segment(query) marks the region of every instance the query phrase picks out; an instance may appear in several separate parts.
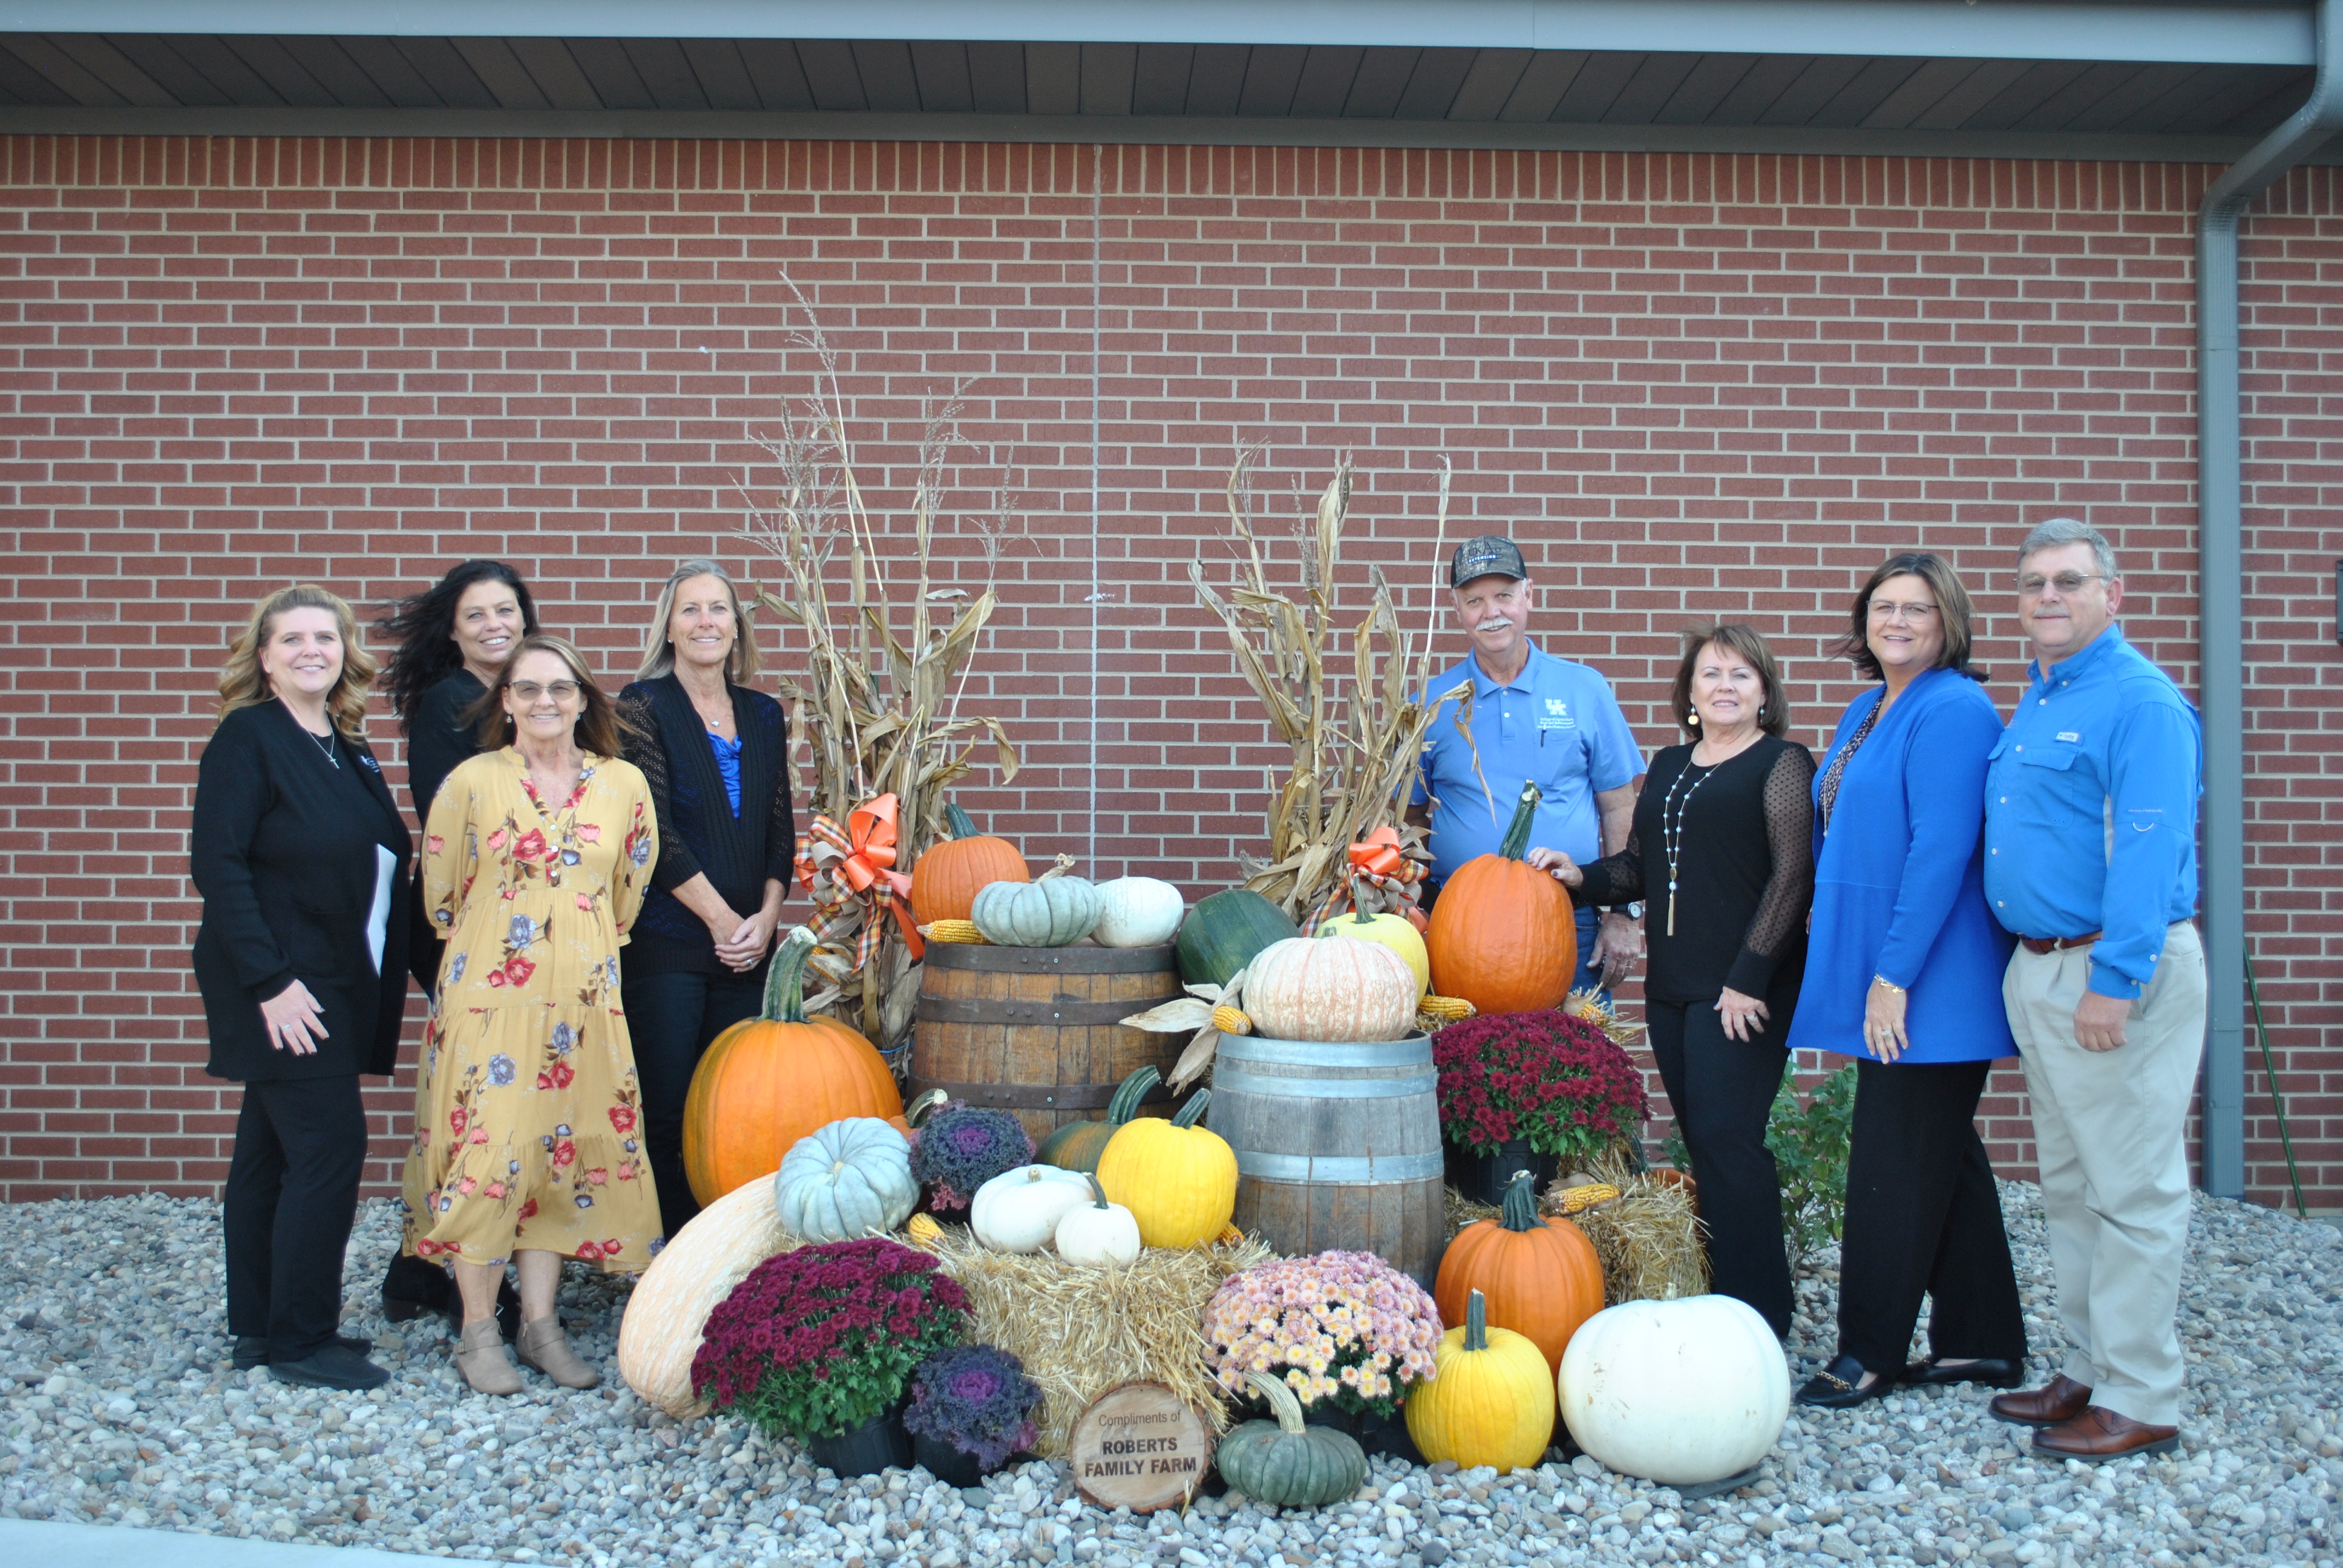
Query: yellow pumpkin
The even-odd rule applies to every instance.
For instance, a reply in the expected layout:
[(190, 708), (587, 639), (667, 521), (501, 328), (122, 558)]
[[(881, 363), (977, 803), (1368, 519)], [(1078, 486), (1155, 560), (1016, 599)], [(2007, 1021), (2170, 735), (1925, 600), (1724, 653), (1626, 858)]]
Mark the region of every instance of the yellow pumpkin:
[(1370, 916), (1355, 913), (1323, 921), (1314, 934), (1321, 938), (1340, 935), (1378, 943), (1399, 954), (1415, 976), (1419, 998), (1429, 991), (1430, 983), (1430, 960), (1423, 939), (1413, 925), (1400, 914), (1384, 913)]
[(1193, 1125), (1206, 1110), (1210, 1091), (1198, 1091), (1171, 1121), (1150, 1117), (1131, 1121), (1115, 1132), (1100, 1156), (1096, 1175), (1109, 1201), (1130, 1209), (1138, 1222), (1144, 1246), (1185, 1249), (1215, 1240), (1232, 1219), (1239, 1171), (1232, 1146), (1210, 1130)]
[(1524, 1335), (1486, 1326), (1484, 1296), (1476, 1289), (1470, 1293), (1465, 1324), (1447, 1330), (1436, 1352), (1434, 1377), (1411, 1388), (1403, 1409), (1408, 1432), (1428, 1463), (1452, 1461), (1462, 1470), (1487, 1464), (1503, 1473), (1541, 1463), (1552, 1438), (1556, 1411), (1556, 1390), (1542, 1351)]

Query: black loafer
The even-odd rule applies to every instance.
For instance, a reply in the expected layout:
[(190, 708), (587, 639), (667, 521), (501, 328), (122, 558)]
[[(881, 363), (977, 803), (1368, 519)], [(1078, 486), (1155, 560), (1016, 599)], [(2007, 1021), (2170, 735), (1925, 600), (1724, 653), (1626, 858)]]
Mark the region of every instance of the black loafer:
[(1795, 1402), (1802, 1406), (1832, 1409), (1851, 1408), (1885, 1395), (1896, 1385), (1898, 1378), (1892, 1374), (1878, 1374), (1868, 1387), (1859, 1385), (1867, 1370), (1853, 1356), (1841, 1354), (1798, 1390)]
[(1979, 1358), (1956, 1366), (1945, 1365), (1933, 1359), (1906, 1369), (1900, 1382), (1918, 1386), (1951, 1386), (1967, 1382), (2004, 1390), (2022, 1387), (2026, 1372), (2023, 1362), (2004, 1358)]
[(337, 1340), (297, 1361), (271, 1361), (270, 1374), (278, 1381), (306, 1386), (357, 1392), (378, 1387), (389, 1381), (389, 1372)]
[[(235, 1342), (231, 1362), (236, 1371), (246, 1371), (269, 1364), (268, 1342), (265, 1336), (238, 1336)], [(362, 1356), (373, 1349), (372, 1340), (337, 1334), (332, 1342)]]

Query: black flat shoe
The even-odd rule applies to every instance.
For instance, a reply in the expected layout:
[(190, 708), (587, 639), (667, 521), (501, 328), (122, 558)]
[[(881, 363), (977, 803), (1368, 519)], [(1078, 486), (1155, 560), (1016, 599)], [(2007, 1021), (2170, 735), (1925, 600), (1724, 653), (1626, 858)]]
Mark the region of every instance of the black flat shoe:
[(1832, 1409), (1848, 1409), (1884, 1396), (1897, 1384), (1897, 1376), (1879, 1373), (1868, 1386), (1859, 1385), (1867, 1370), (1852, 1356), (1841, 1354), (1806, 1382), (1796, 1393), (1795, 1402), (1801, 1406)]
[[(269, 1364), (268, 1342), (265, 1336), (238, 1336), (235, 1342), (231, 1362), (236, 1371), (246, 1371)], [(362, 1356), (373, 1349), (372, 1340), (337, 1334), (331, 1342)]]
[(347, 1392), (361, 1392), (378, 1387), (389, 1381), (390, 1372), (338, 1342), (331, 1342), (298, 1361), (271, 1361), (271, 1376), (284, 1382)]
[(2003, 1390), (2019, 1388), (2025, 1382), (2026, 1370), (2022, 1362), (2001, 1358), (1979, 1358), (1960, 1365), (1945, 1365), (1933, 1359), (1908, 1368), (1900, 1381), (1906, 1384), (1920, 1386), (1952, 1386), (1966, 1382)]

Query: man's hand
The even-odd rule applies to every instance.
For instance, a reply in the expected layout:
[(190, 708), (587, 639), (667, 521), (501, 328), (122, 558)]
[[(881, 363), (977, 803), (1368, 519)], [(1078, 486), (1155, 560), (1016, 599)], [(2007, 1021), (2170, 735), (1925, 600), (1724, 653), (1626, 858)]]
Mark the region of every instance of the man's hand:
[(2075, 1029), (2077, 1043), (2087, 1051), (2102, 1052), (2119, 1049), (2127, 1043), (2126, 1027), (2132, 1003), (2127, 1000), (2108, 997), (2086, 990), (2075, 1014)]
[(1641, 923), (1622, 912), (1613, 910), (1603, 913), (1590, 960), (1602, 965), (1601, 990), (1613, 990), (1631, 977), (1635, 965), (1644, 957), (1644, 940)]

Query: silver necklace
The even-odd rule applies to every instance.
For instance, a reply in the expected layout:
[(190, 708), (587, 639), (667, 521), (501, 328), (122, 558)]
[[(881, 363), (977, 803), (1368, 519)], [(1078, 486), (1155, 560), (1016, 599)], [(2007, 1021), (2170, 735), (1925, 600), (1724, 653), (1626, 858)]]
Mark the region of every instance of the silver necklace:
[(335, 743), (335, 735), (330, 729), (326, 736), (321, 737), (305, 729), (301, 731), (318, 746), (326, 759), (337, 770), (340, 765)]
[(1721, 764), (1706, 768), (1679, 797), (1677, 792), (1696, 765), (1688, 750), (1684, 768), (1672, 781), (1663, 804), (1663, 845), (1667, 866), (1668, 912), (1664, 932), (1673, 938), (1675, 931), (1675, 913), (1683, 823), (1686, 809), (1700, 788), (1715, 775)]

